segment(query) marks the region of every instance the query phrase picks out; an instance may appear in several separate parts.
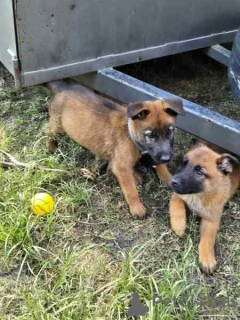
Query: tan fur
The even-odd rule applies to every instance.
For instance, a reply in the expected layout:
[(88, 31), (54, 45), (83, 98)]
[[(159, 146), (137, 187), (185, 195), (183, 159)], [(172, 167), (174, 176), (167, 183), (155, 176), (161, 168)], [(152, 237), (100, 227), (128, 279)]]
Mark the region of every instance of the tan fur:
[[(141, 156), (140, 152), (129, 137), (126, 112), (126, 107), (119, 104), (114, 103), (94, 94), (89, 90), (78, 85), (73, 91), (65, 88), (56, 91), (49, 108), (50, 120), (47, 129), (47, 145), (50, 151), (54, 152), (57, 147), (55, 137), (57, 133), (66, 133), (75, 141), (95, 154), (103, 157), (109, 160), (109, 167), (118, 179), (130, 209), (131, 214), (135, 218), (143, 218), (146, 212), (145, 208), (140, 200), (135, 181), (141, 182), (141, 179), (135, 171), (134, 166)], [(147, 102), (141, 103), (145, 110), (151, 110), (149, 116), (144, 120), (131, 120), (131, 126), (134, 135), (137, 139), (139, 130), (145, 128), (162, 129), (168, 125), (175, 123), (175, 118), (169, 115), (164, 111), (168, 105), (163, 101)], [(163, 176), (165, 182), (170, 176), (165, 165), (161, 165), (161, 170), (158, 170), (159, 177)]]
[(186, 227), (186, 211), (184, 203), (188, 205), (190, 209), (198, 214), (202, 218), (200, 230), (199, 257), (199, 261), (204, 271), (211, 274), (216, 268), (216, 262), (214, 254), (214, 248), (216, 235), (219, 227), (224, 206), (229, 199), (233, 196), (239, 186), (240, 178), (240, 166), (236, 164), (233, 166), (233, 170), (230, 174), (225, 174), (218, 168), (217, 164), (221, 155), (202, 143), (191, 150), (186, 156), (193, 166), (199, 165), (204, 168), (205, 172), (210, 176), (209, 179), (205, 179), (204, 186), (204, 191), (196, 194), (184, 195), (173, 194), (170, 204), (170, 216), (171, 228), (178, 236), (182, 236), (184, 234)]

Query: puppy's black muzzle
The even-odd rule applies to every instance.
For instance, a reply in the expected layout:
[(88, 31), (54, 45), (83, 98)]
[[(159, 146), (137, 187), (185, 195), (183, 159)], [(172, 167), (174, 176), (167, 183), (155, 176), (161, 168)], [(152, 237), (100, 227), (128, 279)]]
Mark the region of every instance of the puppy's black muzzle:
[(149, 153), (150, 157), (151, 157), (155, 164), (156, 165), (165, 164), (170, 162), (172, 158), (172, 155), (170, 154), (158, 154), (156, 155)]
[(173, 176), (170, 183), (170, 187), (178, 194), (193, 194), (201, 192), (203, 190), (203, 186), (201, 181), (195, 177), (194, 172), (185, 172), (188, 170), (184, 170), (180, 172), (182, 173), (178, 173)]
[(183, 194), (184, 193), (183, 190), (184, 188), (182, 187), (182, 183), (180, 179), (176, 176), (173, 176), (171, 180), (170, 185), (175, 192), (179, 194)]

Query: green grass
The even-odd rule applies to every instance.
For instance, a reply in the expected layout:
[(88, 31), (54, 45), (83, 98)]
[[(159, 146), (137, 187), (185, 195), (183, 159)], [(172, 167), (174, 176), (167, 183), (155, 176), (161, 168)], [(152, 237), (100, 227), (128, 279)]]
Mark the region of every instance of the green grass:
[[(153, 296), (158, 295), (164, 298), (178, 298), (186, 294), (191, 298), (214, 296), (221, 296), (240, 299), (239, 277), (240, 271), (240, 192), (226, 206), (221, 228), (217, 237), (216, 252), (218, 264), (217, 272), (212, 276), (204, 275), (199, 268), (198, 261), (199, 222), (193, 214), (189, 216), (188, 229), (184, 238), (178, 239), (169, 229), (168, 208), (171, 191), (165, 188), (152, 171), (143, 167), (139, 167), (145, 182), (139, 189), (141, 196), (150, 213), (146, 221), (135, 221), (131, 219), (120, 188), (115, 178), (109, 173), (99, 175), (99, 168), (103, 161), (96, 158), (65, 136), (58, 136), (59, 147), (55, 155), (50, 155), (46, 152), (44, 127), (47, 120), (47, 104), (50, 98), (50, 93), (42, 87), (35, 87), (16, 92), (13, 86), (13, 80), (1, 65), (0, 70), (0, 118), (0, 150), (5, 150), (22, 162), (35, 162), (35, 167), (0, 170), (0, 320), (15, 320), (83, 320), (94, 319), (98, 320), (123, 319), (122, 298), (127, 310), (131, 304), (131, 293), (138, 290), (141, 301), (149, 307), (149, 312), (140, 320), (185, 319), (240, 319), (240, 306), (217, 309), (196, 305), (192, 307), (172, 306), (165, 306), (161, 303), (153, 306)], [(185, 54), (178, 57), (171, 57), (122, 68), (123, 71), (169, 91), (176, 93), (239, 120), (239, 106), (232, 97), (227, 84), (226, 69), (208, 59), (197, 54), (193, 55)], [(55, 197), (55, 208), (51, 214), (44, 216), (35, 216), (31, 210), (31, 198), (38, 191), (48, 191)], [(172, 173), (178, 167), (183, 151), (188, 149), (191, 144), (191, 137), (183, 132), (177, 131), (175, 160), (170, 166)], [(87, 180), (81, 173), (81, 168), (86, 168), (98, 176), (95, 181)], [(45, 170), (39, 167), (46, 167), (63, 171)], [(0, 161), (5, 158), (0, 154)]]

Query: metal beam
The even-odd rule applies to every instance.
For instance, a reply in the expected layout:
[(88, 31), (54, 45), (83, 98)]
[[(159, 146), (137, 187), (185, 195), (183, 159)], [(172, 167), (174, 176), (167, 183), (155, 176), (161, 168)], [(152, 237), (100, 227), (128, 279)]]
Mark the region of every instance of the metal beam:
[(63, 64), (62, 63), (58, 66), (52, 66), (48, 68), (44, 67), (38, 70), (28, 71), (22, 71), (22, 86), (29, 86), (50, 81), (69, 77), (73, 77), (80, 74), (83, 74), (104, 68), (120, 66), (127, 64), (175, 54), (178, 53), (194, 50), (205, 47), (212, 44), (212, 43), (232, 41), (236, 34), (237, 30), (232, 30), (234, 31), (225, 32), (218, 34), (214, 34), (207, 36), (186, 40), (180, 41), (176, 41), (164, 44), (158, 46), (134, 50), (123, 53), (112, 54), (87, 60)]
[(228, 66), (231, 52), (225, 48), (220, 45), (213, 45), (213, 46), (206, 48), (203, 49), (203, 52), (210, 57), (219, 62), (225, 65), (226, 66)]
[[(228, 150), (236, 154), (240, 155), (240, 123), (212, 111), (194, 103), (184, 99), (182, 99), (186, 115), (178, 117), (177, 126), (181, 129), (194, 135), (211, 142)], [(104, 69), (97, 72), (87, 74), (74, 78), (79, 82), (105, 94), (125, 103), (137, 101), (151, 100), (173, 98), (179, 98), (179, 97), (129, 76), (113, 69)]]

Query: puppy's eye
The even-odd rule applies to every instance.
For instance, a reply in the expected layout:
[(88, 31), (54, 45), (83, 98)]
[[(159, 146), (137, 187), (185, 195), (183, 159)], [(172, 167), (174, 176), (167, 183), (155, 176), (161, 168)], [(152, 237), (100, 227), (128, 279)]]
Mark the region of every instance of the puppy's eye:
[(188, 164), (189, 160), (188, 159), (184, 159), (183, 162), (182, 167), (184, 167)]
[(148, 137), (153, 139), (154, 138), (156, 137), (156, 134), (153, 130), (148, 136)]
[(147, 110), (143, 110), (137, 114), (137, 118), (140, 120), (142, 120), (146, 118), (149, 113), (149, 111)]
[(166, 131), (167, 135), (171, 135), (174, 130), (174, 128), (175, 127), (171, 126), (167, 128)]
[(201, 167), (200, 166), (196, 166), (195, 169), (196, 173), (200, 176), (204, 175), (204, 173)]
[(156, 133), (153, 131), (146, 131), (145, 134), (145, 136), (151, 139), (157, 138), (156, 137)]

